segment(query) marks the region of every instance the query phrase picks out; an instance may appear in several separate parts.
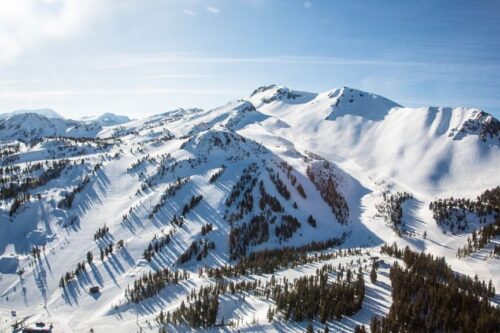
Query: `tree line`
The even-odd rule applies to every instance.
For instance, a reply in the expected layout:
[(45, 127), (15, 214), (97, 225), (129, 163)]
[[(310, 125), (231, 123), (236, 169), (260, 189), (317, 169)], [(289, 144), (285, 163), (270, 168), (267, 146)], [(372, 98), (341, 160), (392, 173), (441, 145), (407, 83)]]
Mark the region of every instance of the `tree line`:
[(492, 216), (495, 218), (500, 215), (500, 186), (487, 190), (482, 193), (474, 200), (466, 198), (456, 198), (452, 197), (443, 199), (439, 199), (430, 203), (429, 208), (433, 213), (433, 217), (439, 225), (446, 226), (451, 230), (455, 232), (463, 232), (467, 230), (468, 226), (467, 214), (471, 213), (479, 217), (481, 222), (485, 222), (487, 216)]
[(390, 269), (390, 277), (393, 290), (392, 295), (393, 303), (388, 314), (384, 317), (374, 316), (370, 322), (371, 332), (496, 332), (500, 326), (500, 309), (490, 303), (489, 298), (495, 295), (495, 291), (491, 281), (488, 285), (476, 277), (472, 278), (454, 273), (446, 263), (444, 258), (436, 258), (429, 254), (412, 252), (407, 246), (404, 250), (398, 248), (395, 244), (391, 246), (384, 246), (383, 252), (403, 259), (406, 268), (401, 267), (396, 261)]
[(133, 303), (138, 303), (146, 299), (154, 296), (161, 292), (167, 285), (176, 284), (183, 280), (189, 279), (189, 274), (185, 271), (182, 272), (169, 270), (167, 267), (154, 272), (150, 272), (143, 275), (132, 283), (132, 285), (128, 285), (125, 291), (125, 295), (126, 299)]

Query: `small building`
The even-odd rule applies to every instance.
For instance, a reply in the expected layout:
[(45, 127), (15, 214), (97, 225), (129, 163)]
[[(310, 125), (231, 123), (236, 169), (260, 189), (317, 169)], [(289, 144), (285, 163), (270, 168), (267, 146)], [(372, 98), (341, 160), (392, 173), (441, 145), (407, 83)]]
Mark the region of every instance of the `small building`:
[(23, 328), (22, 333), (52, 333), (53, 326), (51, 325), (47, 326), (44, 322), (37, 322), (34, 327), (32, 326)]
[(99, 286), (91, 286), (89, 290), (90, 294), (95, 294), (100, 292), (100, 290)]
[(23, 328), (22, 333), (52, 333), (52, 328), (47, 328), (29, 327), (25, 327), (27, 328)]

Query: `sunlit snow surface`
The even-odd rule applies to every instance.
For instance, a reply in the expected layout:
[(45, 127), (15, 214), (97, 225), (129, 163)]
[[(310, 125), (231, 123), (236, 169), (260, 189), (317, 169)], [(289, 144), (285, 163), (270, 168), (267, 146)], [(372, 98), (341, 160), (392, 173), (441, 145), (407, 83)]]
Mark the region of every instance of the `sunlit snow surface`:
[[(475, 109), (426, 107), (410, 109), (379, 96), (345, 87), (318, 94), (294, 91), (287, 88), (271, 86), (260, 90), (243, 100), (235, 101), (213, 110), (182, 109), (114, 126), (93, 121), (75, 121), (22, 112), (0, 120), (0, 137), (7, 145), (19, 140), (39, 139), (33, 144), (21, 143), (18, 158), (3, 160), (4, 165), (25, 167), (31, 162), (66, 158), (85, 161), (63, 171), (62, 176), (30, 191), (33, 196), (40, 193), (42, 200), (32, 199), (11, 218), (8, 212), (13, 199), (2, 201), (0, 220), (0, 331), (8, 331), (14, 319), (53, 323), (56, 332), (119, 332), (158, 331), (155, 319), (159, 311), (177, 308), (191, 290), (215, 282), (207, 277), (198, 277), (199, 267), (223, 265), (229, 261), (227, 209), (225, 200), (244, 169), (252, 162), (260, 166), (260, 177), (268, 192), (278, 197), (284, 208), (301, 221), (301, 226), (291, 239), (280, 242), (270, 227), (270, 240), (250, 250), (298, 245), (340, 236), (344, 231), (350, 235), (341, 248), (366, 246), (377, 257), (380, 245), (394, 242), (445, 257), (455, 271), (493, 281), (500, 291), (500, 260), (484, 256), (486, 250), (466, 259), (456, 259), (456, 249), (465, 245), (468, 234), (455, 235), (445, 234), (432, 218), (429, 202), (440, 197), (475, 197), (484, 190), (500, 184), (499, 137), (481, 138), (479, 134), (484, 119)], [(266, 316), (271, 300), (227, 294), (220, 298), (219, 319), (239, 321), (241, 332), (268, 331), (303, 331), (306, 323), (268, 323)], [(330, 323), (330, 331), (351, 331), (356, 324), (369, 325), (370, 317), (387, 313), (391, 303), (391, 289), (388, 275), (391, 258), (380, 256), (383, 260), (376, 285), (372, 285), (365, 270), (367, 290), (363, 309), (354, 316)], [(125, 304), (124, 289), (142, 274), (160, 267), (186, 269), (192, 274), (190, 279), (164, 289), (159, 295), (135, 305)], [(330, 162), (349, 206), (349, 224), (341, 225), (306, 174), (306, 167), (323, 158)], [(408, 191), (415, 197), (404, 205), (404, 220), (416, 236), (401, 238), (377, 215), (375, 205), (382, 201), (382, 191)], [(176, 228), (174, 240), (149, 263), (143, 259), (143, 252), (155, 235), (166, 234), (175, 228), (169, 222), (194, 194), (203, 194), (203, 202), (186, 215), (183, 227)], [(176, 260), (200, 234), (201, 226), (212, 222), (214, 230), (206, 237), (217, 245), (205, 259), (178, 266)], [(113, 242), (123, 240), (126, 246), (103, 261), (99, 259), (98, 242), (94, 242), (94, 232), (105, 224), (109, 227)], [(313, 273), (325, 263), (352, 265), (357, 270), (357, 258), (369, 260), (369, 255), (345, 257), (280, 271), (275, 276), (297, 277)], [(85, 259), (88, 250), (94, 253), (94, 264), (70, 287), (63, 290), (58, 287), (60, 277)], [(149, 215), (165, 189), (179, 177), (190, 179), (150, 220)], [(291, 193), (290, 201), (281, 197), (265, 171), (267, 165), (279, 170)], [(76, 195), (71, 209), (57, 208), (62, 196), (80, 183), (87, 174), (91, 181)], [(307, 200), (300, 196), (278, 165), (282, 160), (288, 163), (307, 194)], [(106, 147), (42, 137), (98, 137), (111, 144)], [(45, 251), (36, 266), (28, 253), (33, 246), (45, 247)], [(210, 184), (209, 179), (223, 164), (227, 167), (218, 180)], [(176, 163), (176, 170), (158, 173), (162, 157), (166, 168)], [(91, 296), (87, 290), (94, 285), (100, 286), (100, 296)], [(310, 214), (318, 221), (315, 229), (305, 221)], [(240, 279), (269, 279), (270, 275), (252, 275)], [(150, 181), (151, 188), (142, 191), (141, 184)], [(92, 174), (92, 168), (101, 162), (103, 167)], [(11, 318), (11, 310), (17, 311), (17, 318)], [(24, 269), (22, 279), (15, 273)]]

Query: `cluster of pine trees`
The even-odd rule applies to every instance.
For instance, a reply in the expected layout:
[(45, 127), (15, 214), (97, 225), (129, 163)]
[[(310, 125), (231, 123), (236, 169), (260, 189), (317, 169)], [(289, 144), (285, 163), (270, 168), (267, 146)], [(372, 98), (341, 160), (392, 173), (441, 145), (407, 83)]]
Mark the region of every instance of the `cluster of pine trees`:
[[(253, 211), (254, 202), (254, 198), (252, 192), (255, 182), (252, 181), (251, 186), (246, 189), (243, 193), (241, 200), (238, 201), (236, 205), (237, 210), (236, 210), (228, 215), (226, 210), (225, 218), (231, 225), (235, 222), (242, 219), (246, 215)], [(253, 179), (256, 181), (256, 178)]]
[(225, 165), (222, 165), (218, 171), (211, 175), (210, 180), (209, 178), (209, 183), (212, 184), (216, 182), (220, 176), (224, 173), (227, 168)]
[[(20, 175), (24, 174), (24, 170), (28, 168), (23, 169), (18, 165), (8, 165), (4, 167), (0, 167), (0, 184), (4, 184), (8, 182), (9, 180), (9, 176), (13, 179), (19, 179)], [(33, 165), (38, 165), (43, 163), (36, 163)]]
[(291, 215), (285, 214), (281, 216), (281, 224), (275, 226), (275, 235), (281, 240), (285, 240), (291, 238), (298, 229), (300, 228), (301, 224), (296, 217), (295, 217)]
[(194, 301), (186, 306), (184, 302), (170, 314), (170, 312), (164, 317), (162, 311), (158, 318), (158, 322), (163, 324), (166, 323), (176, 325), (184, 323), (188, 324), (191, 327), (196, 329), (201, 327), (208, 328), (214, 326), (216, 322), (219, 304), (218, 297), (216, 296), (210, 296), (204, 295)]
[(36, 260), (34, 261), (39, 260), (41, 259), (41, 250), (38, 246), (34, 246), (30, 252), (33, 257)]
[(485, 191), (474, 200), (462, 198), (453, 198), (439, 199), (430, 203), (429, 208), (433, 213), (434, 218), (438, 224), (448, 227), (455, 232), (466, 231), (468, 227), (467, 214), (472, 213), (480, 218), (483, 223), (485, 217), (493, 215), (495, 218), (500, 215), (500, 186), (496, 187)]
[[(18, 169), (21, 174), (29, 175), (22, 178), (21, 180), (19, 176), (13, 175), (8, 178), (1, 178), (0, 183), (6, 184), (0, 188), (0, 195), (4, 200), (15, 197), (19, 194), (28, 192), (28, 191), (44, 185), (50, 181), (59, 177), (64, 169), (73, 163), (67, 159), (62, 159), (64, 160), (39, 162), (29, 165), (21, 171)], [(39, 170), (43, 170), (43, 172), (38, 176), (31, 174)], [(2, 169), (2, 173), (13, 170), (14, 169), (7, 169)]]
[[(186, 324), (193, 328), (210, 328), (217, 324), (218, 302), (219, 296), (228, 293), (247, 293), (256, 297), (274, 300), (276, 307), (268, 310), (268, 318), (271, 322), (278, 311), (286, 320), (301, 321), (308, 319), (318, 319), (323, 323), (333, 319), (338, 321), (343, 315), (350, 316), (359, 311), (364, 298), (365, 286), (362, 273), (356, 274), (358, 278), (354, 279), (354, 273), (349, 269), (340, 268), (336, 281), (329, 281), (329, 273), (336, 270), (331, 264), (324, 266), (317, 270), (316, 275), (306, 276), (290, 281), (285, 277), (278, 281), (273, 275), (270, 280), (263, 282), (259, 278), (252, 281), (243, 280), (235, 282), (222, 279), (218, 279), (215, 284), (201, 287), (198, 292), (192, 291), (177, 309), (171, 312), (161, 312), (156, 319), (159, 324), (163, 325), (167, 324), (176, 325)], [(223, 317), (218, 325), (226, 325)], [(227, 325), (232, 325), (229, 321)]]
[[(127, 168), (127, 172), (128, 172), (132, 171), (138, 167), (144, 162), (148, 161), (151, 163), (152, 163), (156, 162), (156, 158), (151, 156), (149, 154), (146, 155), (140, 158), (136, 161), (130, 164), (131, 165)], [(168, 155), (170, 155), (169, 153)]]
[(286, 174), (292, 185), (296, 187), (300, 195), (306, 200), (307, 196), (303, 187), (298, 181), (297, 183), (297, 178), (293, 173), (293, 168), (290, 164), (285, 161), (281, 161), (279, 165), (279, 166), (284, 172)]
[(267, 170), (271, 180), (280, 194), (287, 200), (289, 200), (291, 196), (290, 192), (287, 187), (285, 183), (280, 179), (279, 174), (278, 172), (275, 172), (272, 168), (268, 167)]
[(9, 216), (13, 216), (21, 206), (30, 201), (31, 197), (30, 193), (22, 193), (18, 195), (17, 195), (15, 199), (13, 201), (9, 210)]
[[(150, 187), (153, 185), (154, 181), (163, 177), (169, 172), (173, 172), (179, 163), (179, 162), (172, 158), (171, 153), (163, 154), (156, 157), (160, 159), (159, 165), (156, 170), (150, 177), (146, 178), (142, 186), (144, 188)], [(139, 153), (144, 153), (143, 148), (139, 147), (138, 149)], [(176, 161), (170, 165), (167, 164), (173, 161)]]
[(201, 195), (193, 195), (190, 200), (190, 202), (185, 204), (182, 211), (182, 216), (184, 216), (188, 213), (195, 207), (200, 203), (203, 198), (203, 196)]
[[(22, 180), (19, 175), (11, 175), (8, 177), (1, 177), (0, 182), (2, 185), (0, 188), (0, 197), (5, 200), (9, 198), (14, 198), (14, 199), (9, 210), (9, 215), (12, 216), (26, 203), (30, 201), (32, 197), (28, 191), (44, 185), (50, 181), (59, 177), (64, 169), (83, 162), (83, 160), (70, 162), (72, 161), (65, 159), (63, 160), (39, 162), (38, 163), (30, 164), (22, 170), (19, 168), (8, 168), (2, 169), (2, 172), (8, 172), (15, 171), (28, 176), (24, 176)], [(32, 174), (35, 172), (40, 170), (44, 170), (39, 176)], [(41, 200), (41, 194), (37, 193), (36, 197)]]
[(381, 252), (404, 260), (405, 264), (410, 268), (414, 268), (418, 270), (427, 270), (436, 272), (446, 280), (451, 281), (455, 281), (464, 289), (470, 290), (476, 294), (486, 297), (494, 296), (495, 292), (491, 280), (487, 287), (485, 283), (478, 280), (477, 276), (473, 279), (468, 276), (455, 274), (451, 268), (447, 265), (444, 257), (436, 258), (430, 254), (412, 252), (407, 246), (403, 249), (397, 247), (395, 243), (392, 245), (383, 245), (381, 248)]
[(180, 228), (183, 226), (184, 222), (184, 218), (183, 216), (177, 217), (177, 216), (175, 213), (174, 215), (170, 222), (171, 224), (176, 226)]
[[(494, 223), (485, 226), (479, 229), (480, 230), (476, 233), (475, 229), (472, 233), (471, 237), (468, 237), (467, 242), (468, 244), (462, 248), (458, 248), (457, 255), (459, 257), (465, 257), (470, 255), (474, 252), (478, 251), (482, 249), (491, 242), (491, 239), (500, 236), (500, 217), (497, 217)], [(496, 256), (500, 255), (500, 245), (496, 244), (491, 254), (492, 255)]]
[(258, 170), (258, 166), (256, 163), (252, 163), (244, 169), (237, 183), (233, 187), (230, 193), (226, 199), (225, 203), (227, 207), (231, 206), (239, 196), (250, 188), (250, 192), (255, 186), (258, 179), (254, 176)]
[(173, 284), (178, 284), (179, 281), (189, 279), (189, 275), (185, 270), (181, 273), (164, 268), (154, 272), (150, 272), (144, 275), (133, 282), (132, 286), (128, 285), (125, 291), (125, 296), (131, 303), (138, 303), (146, 299), (156, 295), (168, 285)]
[(86, 143), (68, 142), (61, 142), (61, 140), (49, 138), (40, 140), (40, 142), (51, 142), (50, 146), (57, 146), (53, 148), (49, 148), (45, 151), (48, 153), (50, 159), (54, 159), (65, 158), (69, 156), (81, 156), (90, 153), (95, 153), (98, 151), (110, 150), (108, 149), (117, 143), (111, 142), (105, 145), (97, 145), (90, 142)]
[(166, 188), (164, 192), (161, 196), (159, 202), (153, 206), (153, 207), (149, 215), (149, 219), (153, 218), (154, 214), (158, 213), (162, 206), (166, 203), (167, 199), (175, 195), (177, 191), (181, 189), (183, 186), (187, 184), (190, 179), (191, 178), (188, 177), (184, 178), (178, 178), (171, 184)]
[(210, 223), (206, 223), (208, 224), (203, 225), (201, 229), (201, 235), (204, 236), (209, 233), (213, 230), (213, 225)]
[(158, 144), (162, 142), (166, 142), (175, 139), (175, 135), (174, 135), (165, 129), (166, 134), (161, 135), (151, 139), (151, 142), (154, 144)]
[[(237, 208), (236, 212), (229, 214), (226, 213), (225, 219), (232, 225), (229, 240), (230, 253), (232, 260), (245, 256), (247, 251), (247, 247), (264, 243), (269, 239), (269, 224), (274, 224), (278, 217), (275, 213), (284, 213), (284, 208), (275, 196), (271, 196), (267, 191), (262, 180), (259, 183), (259, 191), (260, 195), (259, 206), (261, 213), (257, 215), (252, 216), (248, 222), (235, 226), (234, 223), (253, 211), (254, 199), (252, 192), (257, 180), (255, 174), (259, 168), (254, 162), (244, 170), (239, 180), (226, 200), (226, 204), (229, 208), (233, 203), (237, 201)], [(282, 239), (290, 238), (300, 226), (300, 222), (295, 217), (288, 215), (282, 215), (280, 225), (276, 226), (275, 231), (276, 235)], [(285, 185), (277, 175), (271, 177), (279, 191), (283, 192), (282, 195), (289, 198), (290, 194)], [(274, 175), (274, 171), (270, 170), (270, 174)]]
[(262, 180), (259, 183), (259, 189), (261, 197), (259, 202), (259, 206), (262, 211), (264, 211), (267, 205), (274, 212), (283, 212), (284, 208), (276, 197), (270, 195), (266, 190)]
[(43, 139), (43, 141), (47, 142), (51, 141), (60, 142), (64, 143), (69, 146), (80, 146), (84, 144), (91, 145), (99, 150), (103, 150), (111, 147), (117, 144), (122, 143), (121, 139), (111, 138), (87, 137), (80, 137), (58, 136), (48, 136)]
[[(219, 281), (214, 285), (201, 287), (198, 292), (192, 291), (188, 296), (187, 302), (182, 301), (179, 307), (173, 310), (172, 312), (168, 311), (165, 313), (162, 309), (156, 319), (156, 321), (161, 325), (169, 324), (174, 325), (188, 324), (192, 328), (208, 328), (213, 327), (216, 323), (219, 305), (218, 297), (227, 290), (227, 285), (220, 281)], [(166, 332), (163, 325), (159, 332)]]
[(0, 152), (0, 159), (2, 159), (8, 156), (18, 153), (20, 150), (20, 145), (19, 143), (15, 143), (15, 144), (2, 145)]
[(404, 228), (405, 224), (402, 218), (403, 214), (403, 210), (402, 205), (405, 201), (413, 198), (412, 194), (405, 192), (398, 192), (394, 194), (389, 194), (385, 192), (383, 194), (384, 201), (376, 206), (378, 212), (391, 227), (399, 233), (404, 233), (405, 232)]
[(98, 228), (94, 235), (94, 241), (96, 241), (103, 238), (108, 234), (109, 234), (109, 227), (105, 225), (101, 228)]
[(144, 250), (143, 257), (149, 262), (150, 262), (154, 255), (160, 251), (161, 251), (163, 247), (169, 244), (171, 240), (171, 236), (173, 232), (171, 229), (171, 233), (166, 235), (162, 235), (158, 237), (155, 235), (153, 239), (149, 244), (147, 248)]
[(86, 263), (87, 262), (83, 261), (82, 262), (78, 262), (76, 267), (74, 271), (69, 271), (62, 275), (59, 281), (59, 286), (60, 288), (64, 288), (77, 278), (81, 273), (86, 272)]
[(114, 252), (114, 245), (113, 243), (109, 243), (108, 245), (101, 247), (99, 247), (101, 261), (102, 261)]
[[(241, 258), (239, 262), (232, 266), (227, 265), (214, 268), (206, 268), (206, 272), (209, 277), (219, 278), (224, 276), (229, 277), (250, 274), (269, 274), (273, 273), (278, 269), (287, 268), (291, 268), (308, 263), (327, 260), (344, 256), (357, 255), (361, 255), (361, 249), (353, 249), (341, 250), (337, 252), (325, 253), (318, 252), (341, 245), (348, 236), (345, 232), (341, 237), (319, 242), (314, 242), (298, 247), (285, 247), (283, 248), (255, 251), (246, 256)], [(310, 252), (317, 252), (311, 255)]]
[(295, 280), (287, 286), (280, 286), (272, 290), (272, 297), (275, 301), (277, 310), (282, 312), (285, 320), (299, 321), (318, 319), (323, 323), (332, 320), (340, 320), (342, 316), (351, 316), (361, 309), (365, 293), (365, 285), (362, 272), (358, 273), (356, 279), (352, 281), (352, 273), (349, 269), (346, 275), (346, 279), (335, 282), (330, 282), (326, 265), (313, 276), (305, 276)]
[(429, 254), (412, 252), (407, 246), (403, 251), (394, 244), (383, 248), (384, 253), (402, 258), (407, 267), (403, 268), (396, 262), (391, 268), (390, 273), (393, 303), (387, 316), (371, 318), (371, 332), (417, 332), (421, 331), (432, 332), (496, 332), (500, 326), (500, 309), (492, 305), (488, 299), (496, 294), (491, 281), (488, 285), (482, 281), (465, 276), (455, 274), (442, 258), (436, 258)]
[[(60, 200), (57, 205), (59, 209), (70, 209), (72, 206), (75, 197), (78, 193), (82, 192), (85, 188), (90, 182), (90, 178), (87, 174), (85, 176), (81, 182), (71, 191), (67, 193), (65, 193), (63, 199)], [(102, 167), (102, 163), (97, 163), (93, 168), (92, 173), (91, 171), (91, 176), (95, 176), (95, 173)]]
[(179, 265), (185, 263), (192, 259), (192, 257), (196, 256), (197, 261), (200, 261), (208, 255), (208, 251), (215, 249), (215, 244), (213, 241), (203, 240), (200, 239), (199, 241), (193, 241), (186, 251), (180, 255), (177, 261)]
[(247, 247), (249, 246), (261, 244), (265, 242), (269, 239), (269, 224), (266, 217), (263, 215), (254, 215), (248, 223), (243, 223), (238, 227), (232, 227), (229, 236), (229, 250), (231, 261), (246, 255)]
[(319, 191), (323, 199), (331, 208), (339, 223), (344, 224), (348, 224), (349, 213), (349, 209), (346, 201), (342, 193), (338, 189), (338, 184), (334, 177), (333, 167), (326, 160), (320, 165), (316, 164), (312, 167), (308, 165), (306, 172), (309, 178)]

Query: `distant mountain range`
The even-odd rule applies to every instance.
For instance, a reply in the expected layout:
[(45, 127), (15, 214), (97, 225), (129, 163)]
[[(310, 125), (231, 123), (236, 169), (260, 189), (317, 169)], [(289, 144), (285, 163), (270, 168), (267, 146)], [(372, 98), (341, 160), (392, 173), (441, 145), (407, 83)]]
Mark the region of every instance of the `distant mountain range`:
[(27, 113), (31, 113), (43, 116), (50, 119), (63, 119), (65, 118), (53, 110), (45, 108), (46, 109), (28, 109), (16, 110), (12, 112), (8, 113), (1, 113), (0, 115), (0, 119), (5, 119), (15, 115), (23, 114)]
[(90, 117), (85, 117), (79, 120), (73, 120), (65, 118), (51, 109), (35, 109), (33, 110), (19, 110), (9, 113), (0, 114), (0, 139), (17, 139), (30, 141), (50, 136), (92, 137), (96, 135), (105, 127), (118, 125), (127, 123), (131, 121), (127, 116), (122, 116), (111, 113), (106, 113), (100, 116)]

